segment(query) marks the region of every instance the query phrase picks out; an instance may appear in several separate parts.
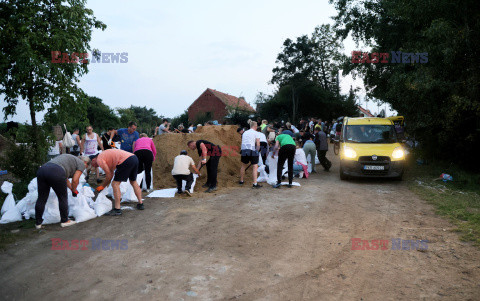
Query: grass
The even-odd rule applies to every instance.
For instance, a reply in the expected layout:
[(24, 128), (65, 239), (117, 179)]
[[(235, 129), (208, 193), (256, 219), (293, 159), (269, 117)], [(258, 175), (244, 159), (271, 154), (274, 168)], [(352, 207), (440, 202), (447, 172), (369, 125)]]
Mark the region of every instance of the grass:
[(4, 251), (8, 245), (15, 243), (19, 239), (27, 237), (32, 235), (35, 233), (30, 229), (33, 229), (35, 224), (34, 218), (28, 220), (24, 220), (20, 222), (11, 223), (2, 225), (0, 225), (0, 251)]
[[(29, 220), (25, 220), (18, 222), (0, 225), (0, 251), (4, 251), (8, 245), (13, 243), (19, 239), (32, 235), (33, 231), (29, 230), (34, 228), (35, 222), (33, 218)], [(16, 203), (25, 196), (28, 191), (28, 183), (18, 182), (14, 182), (13, 191), (12, 191), (14, 195)], [(7, 195), (0, 190), (0, 209), (3, 205), (4, 201)]]
[[(436, 207), (436, 214), (447, 217), (457, 226), (456, 230), (461, 236), (461, 240), (473, 242), (475, 245), (480, 246), (480, 175), (471, 173), (462, 169), (457, 166), (443, 162), (431, 162), (426, 165), (418, 165), (413, 158), (410, 163), (410, 167), (406, 179), (409, 183), (409, 188), (421, 197)], [(448, 173), (453, 177), (453, 181), (446, 182), (434, 180), (443, 173)]]

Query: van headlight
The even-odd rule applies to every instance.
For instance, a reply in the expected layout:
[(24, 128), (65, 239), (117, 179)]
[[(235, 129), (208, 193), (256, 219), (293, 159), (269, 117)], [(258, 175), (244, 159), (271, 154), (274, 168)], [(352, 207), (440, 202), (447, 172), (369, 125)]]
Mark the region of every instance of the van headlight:
[(354, 149), (350, 147), (345, 147), (344, 150), (344, 156), (347, 158), (353, 159), (357, 157), (357, 155)]
[(396, 159), (400, 159), (404, 158), (405, 154), (404, 150), (400, 147), (396, 147), (398, 148), (395, 148), (392, 154), (392, 158)]

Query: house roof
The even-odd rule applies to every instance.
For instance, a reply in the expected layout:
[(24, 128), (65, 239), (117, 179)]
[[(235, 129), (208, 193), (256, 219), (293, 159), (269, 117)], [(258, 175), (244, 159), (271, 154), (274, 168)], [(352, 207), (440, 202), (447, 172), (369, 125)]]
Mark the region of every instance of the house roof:
[(240, 109), (253, 112), (257, 112), (256, 111), (251, 105), (247, 103), (243, 97), (238, 98), (234, 96), (218, 91), (213, 89), (207, 88), (207, 91), (211, 92), (213, 94), (223, 102), (226, 106), (233, 107), (233, 108), (237, 107)]
[(370, 111), (370, 110), (365, 109), (358, 105), (357, 106), (357, 107), (365, 116), (370, 117), (374, 117), (374, 116)]

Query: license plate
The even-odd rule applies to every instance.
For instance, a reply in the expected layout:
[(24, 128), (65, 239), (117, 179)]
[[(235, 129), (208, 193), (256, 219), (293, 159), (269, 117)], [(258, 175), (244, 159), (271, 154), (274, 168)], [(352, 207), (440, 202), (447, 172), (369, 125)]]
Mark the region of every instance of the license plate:
[(364, 168), (366, 170), (384, 170), (384, 166), (382, 165), (378, 166), (372, 165), (365, 165)]

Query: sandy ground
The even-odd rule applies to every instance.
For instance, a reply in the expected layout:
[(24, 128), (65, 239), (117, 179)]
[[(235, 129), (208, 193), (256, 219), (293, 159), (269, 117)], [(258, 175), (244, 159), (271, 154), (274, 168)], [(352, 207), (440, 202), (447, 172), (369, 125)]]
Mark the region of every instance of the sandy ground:
[[(265, 186), (260, 190), (252, 190), (249, 186), (222, 190), (214, 195), (197, 194), (194, 198), (160, 199), (147, 199), (145, 211), (126, 211), (122, 217), (103, 217), (65, 229), (53, 224), (30, 239), (18, 242), (0, 256), (0, 293), (3, 300), (39, 299), (44, 300), (74, 299), (83, 300), (285, 300), (480, 300), (480, 250), (459, 240), (450, 223), (435, 215), (433, 208), (408, 190), (405, 183), (388, 181), (339, 181), (337, 163), (330, 173), (321, 171), (307, 180), (299, 180), (303, 187), (275, 189)], [(128, 250), (52, 250), (52, 238), (87, 240), (98, 238), (106, 240), (128, 240)], [(352, 250), (351, 238), (390, 240), (394, 238), (429, 241), (427, 250), (391, 250), (391, 241), (388, 250)]]

